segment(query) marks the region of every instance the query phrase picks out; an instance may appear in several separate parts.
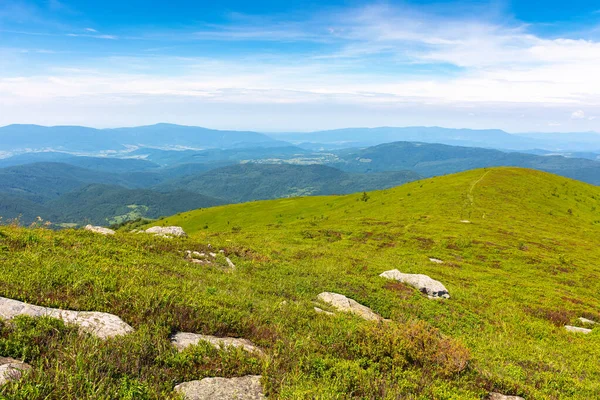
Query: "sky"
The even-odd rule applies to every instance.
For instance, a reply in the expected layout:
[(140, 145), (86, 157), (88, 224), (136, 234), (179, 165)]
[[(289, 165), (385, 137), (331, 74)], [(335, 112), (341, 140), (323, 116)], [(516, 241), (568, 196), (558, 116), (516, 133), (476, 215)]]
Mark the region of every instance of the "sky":
[(211, 128), (294, 132), (351, 127), (400, 126), (440, 126), (458, 128), (495, 128), (515, 132), (563, 132), (600, 131), (600, 2), (579, 0), (534, 2), (521, 0), (475, 1), (296, 1), (186, 1), (152, 2), (136, 0), (77, 1), (73, 0), (0, 0), (0, 126), (16, 123), (105, 127), (146, 125), (163, 122), (203, 126)]

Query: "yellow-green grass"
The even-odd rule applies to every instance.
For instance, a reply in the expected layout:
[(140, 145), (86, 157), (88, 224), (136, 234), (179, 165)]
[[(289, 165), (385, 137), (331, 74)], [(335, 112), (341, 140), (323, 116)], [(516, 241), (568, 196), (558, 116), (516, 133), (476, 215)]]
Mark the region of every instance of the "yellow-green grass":
[[(331, 399), (359, 398), (372, 399), (482, 399), (490, 390), (519, 395), (529, 399), (591, 399), (600, 393), (600, 329), (595, 327), (590, 335), (567, 333), (564, 324), (577, 325), (580, 315), (600, 321), (600, 209), (600, 188), (541, 172), (512, 168), (495, 168), (433, 178), (382, 191), (344, 196), (310, 197), (257, 202), (192, 211), (157, 221), (155, 225), (181, 225), (191, 236), (185, 239), (165, 239), (121, 231), (111, 238), (74, 230), (54, 232), (43, 229), (0, 228), (0, 295), (47, 306), (116, 313), (137, 329), (135, 334), (103, 343), (90, 337), (82, 337), (52, 321), (24, 319), (0, 329), (0, 356), (23, 358), (34, 366), (34, 372), (22, 381), (0, 389), (7, 398), (169, 398), (176, 383), (206, 376), (233, 376), (260, 373), (270, 398)], [(267, 355), (263, 360), (237, 351), (230, 353), (202, 346), (179, 355), (169, 345), (169, 335), (176, 330), (246, 337), (265, 349)], [(378, 325), (344, 313), (331, 317), (313, 312), (316, 295), (327, 290), (349, 296), (391, 320)], [(396, 268), (404, 272), (426, 274), (444, 283), (452, 296), (450, 300), (430, 300), (414, 289), (379, 278), (380, 272)], [(237, 266), (233, 274), (220, 265), (207, 267), (185, 261), (183, 250), (207, 251), (209, 242), (213, 249), (223, 248)], [(444, 260), (444, 264), (431, 263), (430, 256)]]

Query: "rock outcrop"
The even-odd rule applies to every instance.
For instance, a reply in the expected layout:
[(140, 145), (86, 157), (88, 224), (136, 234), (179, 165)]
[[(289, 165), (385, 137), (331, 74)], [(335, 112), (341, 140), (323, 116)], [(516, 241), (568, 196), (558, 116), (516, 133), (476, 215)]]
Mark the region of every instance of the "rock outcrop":
[(207, 378), (197, 381), (186, 382), (176, 386), (175, 390), (184, 396), (185, 400), (261, 400), (266, 398), (263, 393), (263, 389), (260, 382), (261, 376), (245, 376), (234, 378), (223, 378), (217, 377), (211, 378)]
[(168, 226), (166, 227), (157, 226), (149, 228), (144, 232), (148, 233), (168, 237), (184, 237), (188, 235), (185, 232), (182, 227), (176, 226)]
[(329, 292), (324, 292), (317, 295), (318, 299), (325, 303), (329, 304), (339, 311), (348, 312), (356, 315), (366, 320), (373, 321), (381, 321), (384, 319), (369, 308), (360, 304), (354, 300), (340, 294)]
[(60, 319), (67, 324), (77, 325), (83, 331), (104, 339), (116, 336), (124, 335), (133, 331), (133, 328), (116, 316), (108, 313), (98, 312), (77, 311), (58, 309), (32, 305), (19, 301), (6, 298), (0, 297), (0, 318), (5, 319), (11, 319), (20, 315), (25, 315), (33, 317), (40, 317), (45, 316)]
[(567, 325), (565, 328), (567, 331), (575, 333), (579, 333), (588, 334), (592, 332), (592, 330), (590, 329), (572, 326)]
[(18, 360), (12, 359), (13, 358), (0, 357), (0, 386), (1, 386), (11, 381), (15, 381), (21, 379), (23, 372), (32, 369), (29, 365)]
[(429, 276), (421, 274), (411, 274), (401, 273), (398, 269), (383, 272), (380, 276), (385, 278), (395, 280), (407, 284), (416, 288), (423, 293), (428, 295), (429, 298), (450, 298), (449, 292), (442, 283), (429, 277)]
[(594, 325), (598, 323), (597, 322), (583, 317), (579, 317), (578, 320), (582, 323), (590, 325)]
[(84, 228), (86, 230), (104, 235), (114, 235), (115, 231), (111, 229), (99, 226), (86, 225)]
[(509, 396), (498, 393), (490, 393), (489, 397), (487, 398), (490, 400), (525, 400), (521, 397), (517, 396)]
[(248, 352), (262, 355), (263, 351), (255, 345), (249, 340), (240, 338), (220, 337), (184, 332), (177, 332), (171, 339), (172, 344), (180, 351), (182, 351), (190, 346), (195, 345), (202, 341), (208, 342), (214, 347), (218, 349), (222, 346), (226, 348), (231, 347), (240, 348)]

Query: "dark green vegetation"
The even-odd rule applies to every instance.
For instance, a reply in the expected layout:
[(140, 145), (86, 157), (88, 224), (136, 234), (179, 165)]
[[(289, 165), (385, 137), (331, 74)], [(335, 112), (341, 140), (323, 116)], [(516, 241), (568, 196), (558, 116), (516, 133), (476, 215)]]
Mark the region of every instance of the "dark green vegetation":
[(374, 172), (400, 170), (411, 170), (424, 176), (434, 176), (458, 172), (476, 168), (500, 166), (510, 166), (530, 168), (550, 172), (597, 185), (600, 184), (600, 162), (581, 158), (568, 158), (560, 156), (542, 156), (520, 153), (509, 153), (496, 150), (435, 144), (403, 142), (396, 142), (371, 147), (361, 150), (349, 150), (340, 152), (340, 161), (329, 164), (346, 171), (357, 172)]
[(311, 195), (342, 194), (393, 187), (420, 178), (417, 174), (410, 171), (386, 172), (367, 174), (346, 173), (334, 168), (321, 165), (298, 166), (298, 165), (241, 164), (217, 169), (198, 175), (189, 176), (169, 181), (156, 187), (158, 190), (165, 191), (175, 190), (182, 187), (194, 192), (224, 199), (230, 202), (245, 202), (255, 200), (280, 198)]
[[(56, 231), (0, 227), (0, 295), (46, 306), (112, 312), (137, 329), (133, 335), (102, 342), (88, 336), (76, 336), (74, 330), (54, 321), (22, 319), (0, 327), (0, 355), (22, 358), (35, 368), (23, 381), (3, 387), (0, 393), (11, 399), (125, 398), (146, 399), (170, 398), (174, 384), (207, 376), (234, 376), (261, 373), (266, 392), (274, 399), (483, 399), (490, 390), (532, 399), (593, 399), (600, 391), (600, 328), (587, 335), (567, 333), (564, 324), (577, 324), (577, 316), (600, 320), (600, 271), (597, 238), (600, 233), (600, 188), (541, 172), (510, 168), (496, 168), (422, 180), (391, 189), (361, 194), (272, 200), (198, 210), (163, 219), (156, 224), (184, 226), (191, 238), (167, 239), (119, 231), (113, 238), (75, 230)], [(201, 346), (178, 355), (169, 345), (169, 334), (180, 331), (249, 338), (268, 353), (263, 360), (236, 351), (229, 353)], [(314, 299), (325, 290), (350, 296), (392, 321), (379, 324), (341, 313), (333, 317), (314, 313)], [(452, 297), (444, 301), (431, 301), (412, 288), (377, 277), (381, 272), (395, 268), (411, 273), (424, 273), (444, 283)], [(206, 251), (208, 242), (216, 249), (222, 248), (238, 267), (233, 273), (216, 266), (202, 266), (184, 261), (184, 250)], [(430, 263), (429, 256), (443, 259), (445, 264)]]

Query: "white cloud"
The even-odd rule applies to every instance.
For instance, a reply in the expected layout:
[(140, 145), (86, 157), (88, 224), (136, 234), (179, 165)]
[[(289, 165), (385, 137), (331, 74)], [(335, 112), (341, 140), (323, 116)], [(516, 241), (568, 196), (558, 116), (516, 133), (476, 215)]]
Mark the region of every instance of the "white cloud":
[(585, 112), (582, 110), (576, 110), (578, 111), (574, 111), (571, 115), (571, 119), (585, 119)]
[(85, 28), (85, 31), (95, 33), (99, 32), (95, 29), (91, 28)]

